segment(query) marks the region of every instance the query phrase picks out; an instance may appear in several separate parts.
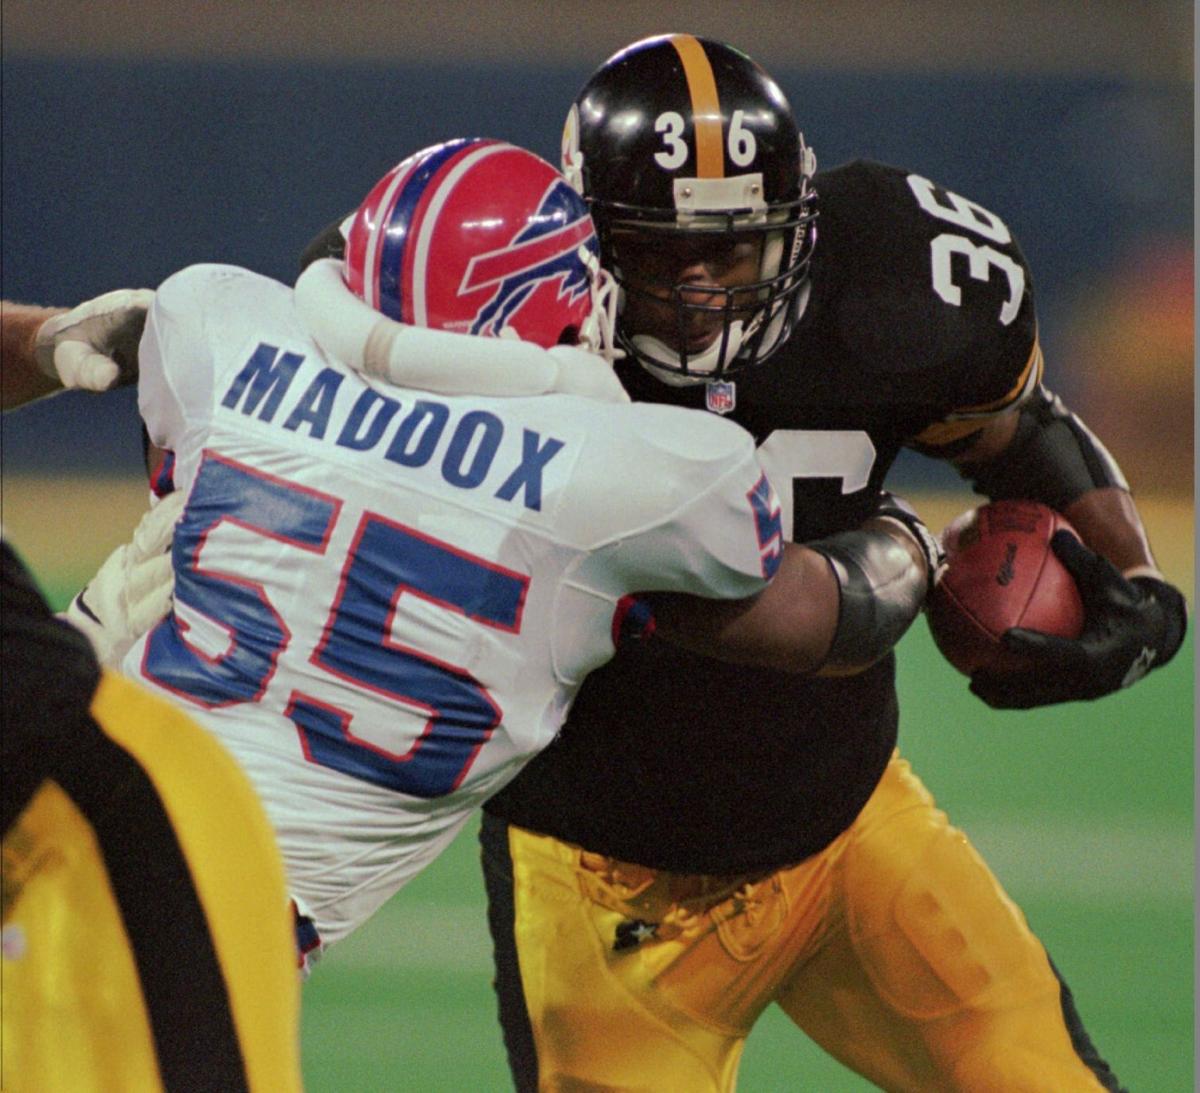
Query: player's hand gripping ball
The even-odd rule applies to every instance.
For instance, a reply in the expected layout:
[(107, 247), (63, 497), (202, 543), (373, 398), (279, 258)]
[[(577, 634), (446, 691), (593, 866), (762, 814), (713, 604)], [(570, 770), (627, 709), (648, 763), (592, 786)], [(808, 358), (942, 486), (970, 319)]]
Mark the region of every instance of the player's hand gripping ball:
[(979, 670), (1010, 671), (1026, 665), (1021, 655), (1005, 648), (1000, 637), (1013, 626), (1076, 639), (1084, 626), (1084, 608), (1075, 581), (1051, 548), (1051, 538), (1060, 528), (1075, 533), (1063, 516), (1045, 505), (1030, 501), (1003, 501), (986, 504), (960, 515), (941, 533), (948, 566), (929, 598), (927, 616), (935, 644), (954, 667), (968, 676)]

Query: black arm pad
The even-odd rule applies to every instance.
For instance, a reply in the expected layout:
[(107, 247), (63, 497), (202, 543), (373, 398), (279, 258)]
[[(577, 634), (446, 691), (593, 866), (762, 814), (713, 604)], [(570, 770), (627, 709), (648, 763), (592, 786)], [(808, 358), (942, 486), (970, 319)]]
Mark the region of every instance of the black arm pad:
[(826, 557), (837, 578), (840, 589), (839, 617), (833, 640), (822, 667), (851, 671), (864, 669), (888, 653), (904, 633), (922, 608), (927, 590), (928, 576), (924, 568), (916, 564), (907, 548), (894, 536), (882, 531), (852, 530), (807, 545)]
[(1114, 487), (1128, 490), (1128, 485), (1116, 461), (1099, 440), (1054, 394), (1040, 385), (1020, 410), (1017, 431), (1008, 448), (996, 459), (986, 464), (963, 466), (963, 474), (971, 480), (976, 491), (994, 500), (1023, 499), (1040, 501), (1059, 511), (1093, 488)]
[(913, 537), (925, 556), (927, 569), (927, 591), (931, 591), (945, 565), (946, 559), (945, 553), (938, 538), (932, 534), (914, 508), (901, 497), (884, 489), (880, 494), (879, 503), (874, 514), (875, 517), (888, 517), (898, 521), (904, 525)]

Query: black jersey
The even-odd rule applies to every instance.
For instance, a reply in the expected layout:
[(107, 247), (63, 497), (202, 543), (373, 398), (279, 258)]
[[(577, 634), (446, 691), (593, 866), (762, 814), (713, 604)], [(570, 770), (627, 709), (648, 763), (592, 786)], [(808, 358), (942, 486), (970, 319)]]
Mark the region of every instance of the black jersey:
[(100, 677), (100, 669), (86, 636), (69, 624), (55, 617), (20, 560), (7, 542), (0, 542), (0, 762), (5, 776), (0, 781), (0, 807), (5, 831), (60, 756), (71, 754)]
[[(761, 458), (784, 502), (793, 540), (805, 541), (859, 525), (871, 514), (888, 471), (902, 445), (949, 452), (985, 418), (1018, 402), (1041, 375), (1030, 276), (1006, 226), (991, 213), (917, 175), (861, 160), (817, 175), (818, 233), (807, 308), (787, 344), (766, 364), (721, 384), (667, 387), (634, 364), (622, 364), (621, 378), (634, 398), (725, 412), (755, 435)], [(728, 874), (792, 864), (822, 849), (851, 823), (877, 784), (897, 740), (898, 713), (892, 656), (853, 678), (800, 677), (724, 664), (650, 639), (623, 646), (611, 662), (589, 675), (557, 740), (485, 807), (513, 823), (625, 860), (679, 872)]]

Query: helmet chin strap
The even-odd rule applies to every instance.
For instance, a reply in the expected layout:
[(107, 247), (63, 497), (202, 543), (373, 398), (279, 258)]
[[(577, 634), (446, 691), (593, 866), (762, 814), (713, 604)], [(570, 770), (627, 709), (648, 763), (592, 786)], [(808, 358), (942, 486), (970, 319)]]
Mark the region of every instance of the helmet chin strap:
[(781, 342), (788, 319), (788, 312), (794, 309), (794, 314), (791, 318), (792, 324), (798, 322), (805, 312), (808, 304), (811, 292), (811, 282), (806, 280), (797, 294), (795, 301), (788, 306), (778, 309), (770, 319), (765, 333), (760, 344), (760, 352), (763, 357), (769, 356)]
[(591, 289), (592, 311), (581, 327), (578, 340), (580, 346), (589, 351), (603, 356), (605, 360), (611, 363), (624, 357), (626, 353), (617, 346), (616, 331), (617, 312), (621, 294), (614, 277), (600, 266), (597, 257), (582, 245), (578, 251), (579, 257), (593, 274)]
[[(718, 337), (710, 347), (697, 356), (689, 355), (687, 373), (680, 371), (680, 355), (659, 339), (649, 335), (638, 334), (631, 337), (630, 342), (637, 351), (639, 363), (656, 378), (671, 386), (690, 386), (711, 381), (720, 362), (722, 338)], [(733, 359), (741, 347), (745, 334), (745, 325), (740, 319), (730, 323), (725, 358), (727, 362)]]
[[(711, 381), (720, 353), (721, 337), (701, 354), (688, 360), (688, 372), (680, 372), (680, 356), (664, 342), (650, 335), (637, 334), (630, 337), (629, 342), (635, 350), (638, 362), (657, 379), (670, 386), (679, 387), (691, 386)], [(730, 323), (726, 362), (734, 360), (746, 337), (757, 330), (760, 319), (754, 319), (748, 330), (741, 320)], [(764, 341), (766, 354), (770, 353), (782, 333), (788, 308), (780, 308), (769, 319)], [(794, 304), (796, 322), (805, 313), (811, 293), (811, 282), (806, 282), (800, 289)]]

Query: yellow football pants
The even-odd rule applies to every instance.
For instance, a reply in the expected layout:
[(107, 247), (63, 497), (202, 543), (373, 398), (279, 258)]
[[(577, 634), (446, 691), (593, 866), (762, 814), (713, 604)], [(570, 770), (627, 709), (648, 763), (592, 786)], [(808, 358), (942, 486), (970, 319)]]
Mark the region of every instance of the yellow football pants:
[(746, 1035), (768, 1004), (777, 1002), (797, 1026), (837, 1059), (885, 1090), (1017, 1093), (1070, 1093), (1104, 1088), (1072, 1046), (1057, 978), (1040, 943), (964, 835), (952, 827), (904, 760), (895, 757), (857, 821), (823, 852), (792, 868), (765, 876), (720, 878), (671, 875), (595, 855), (551, 838), (509, 826), (515, 940), (520, 976), (537, 1058), (538, 1089), (549, 1091), (725, 1091), (733, 1089)]
[[(281, 862), (265, 815), (247, 780), (221, 745), (179, 711), (118, 676), (104, 675), (89, 711), (101, 730), (93, 778), (136, 815), (111, 818), (104, 809), (82, 804), (53, 779), (43, 782), (3, 840), (2, 1088), (7, 1091), (144, 1093), (164, 1088), (163, 1059), (169, 1054), (177, 1077), (171, 1088), (230, 1088), (212, 1055), (228, 1045), (237, 1088), (280, 1093), (300, 1090), (298, 1051), (298, 978)], [(197, 928), (179, 929), (170, 909), (198, 901)], [(217, 992), (204, 993), (198, 968), (206, 948)], [(173, 874), (160, 861), (173, 855), (183, 860), (168, 891), (159, 881)], [(171, 1032), (185, 1031), (186, 1049)], [(169, 950), (148, 943), (160, 938)]]

